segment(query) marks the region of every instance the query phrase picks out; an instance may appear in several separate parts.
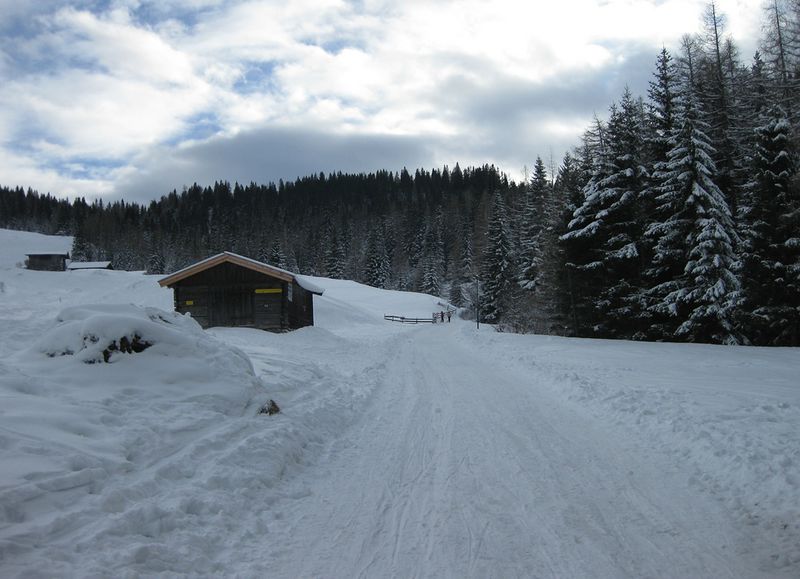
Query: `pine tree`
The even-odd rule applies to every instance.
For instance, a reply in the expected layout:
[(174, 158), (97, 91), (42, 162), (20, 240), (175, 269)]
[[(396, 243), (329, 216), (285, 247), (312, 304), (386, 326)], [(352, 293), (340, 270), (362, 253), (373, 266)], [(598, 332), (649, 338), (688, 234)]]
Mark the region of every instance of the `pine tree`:
[(327, 236), (327, 242), (325, 250), (325, 270), (327, 277), (335, 279), (342, 279), (344, 275), (344, 252), (335, 228), (332, 226)]
[(763, 118), (763, 124), (757, 128), (752, 170), (752, 179), (748, 185), (741, 213), (745, 229), (742, 252), (744, 297), (743, 317), (754, 343), (761, 345), (800, 345), (800, 243), (800, 202), (797, 189), (791, 182), (797, 174), (796, 158), (791, 148), (790, 125), (785, 113), (780, 107), (773, 106)]
[(647, 110), (647, 134), (645, 138), (651, 170), (660, 170), (665, 162), (670, 147), (668, 142), (672, 134), (674, 126), (675, 111), (678, 89), (676, 77), (677, 73), (670, 53), (663, 47), (656, 61), (655, 78), (650, 81), (648, 93), (649, 99)]
[(706, 111), (707, 125), (705, 131), (714, 145), (712, 157), (716, 167), (716, 182), (725, 195), (729, 207), (735, 212), (738, 201), (737, 174), (741, 166), (742, 159), (735, 133), (735, 122), (737, 111), (736, 95), (740, 92), (737, 88), (735, 71), (737, 70), (736, 55), (732, 42), (725, 34), (726, 16), (720, 12), (716, 3), (712, 0), (707, 5), (703, 20), (704, 28), (703, 44), (704, 52), (700, 64), (698, 88), (694, 92), (694, 97), (700, 101), (699, 105)]
[[(644, 140), (647, 146), (649, 174), (641, 198), (645, 220), (642, 242), (651, 258), (643, 263), (649, 263), (642, 272), (643, 278), (639, 299), (642, 306), (640, 332), (639, 336), (651, 339), (668, 339), (674, 332), (673, 317), (656, 306), (663, 296), (652, 288), (672, 280), (681, 273), (684, 262), (682, 253), (676, 261), (666, 259), (663, 239), (657, 254), (654, 247), (662, 233), (669, 235), (670, 231), (663, 231), (652, 226), (671, 218), (675, 208), (656, 200), (663, 192), (664, 181), (668, 176), (668, 155), (674, 144), (676, 120), (678, 116), (677, 108), (680, 89), (677, 79), (677, 72), (667, 49), (662, 49), (656, 62), (656, 70), (648, 92), (650, 99), (647, 116), (647, 134)], [(686, 85), (691, 86), (687, 78)]]
[(461, 274), (463, 278), (468, 279), (473, 277), (473, 257), (472, 234), (472, 224), (467, 220), (462, 221), (461, 237), (462, 245), (461, 262), (460, 266), (461, 270)]
[(77, 230), (73, 239), (73, 243), (70, 256), (73, 261), (83, 262), (92, 260), (94, 256), (94, 251), (92, 246), (87, 239), (83, 228), (81, 225)]
[(482, 317), (486, 322), (497, 323), (501, 321), (505, 312), (509, 309), (512, 290), (515, 285), (515, 274), (513, 264), (512, 248), (506, 206), (501, 194), (498, 190), (494, 196), (491, 215), (488, 224), (486, 235), (487, 241), (483, 261), (482, 277), (483, 283), (483, 293), (481, 297)]
[(548, 193), (549, 185), (545, 168), (541, 157), (537, 157), (530, 182), (525, 190), (518, 234), (519, 239), (518, 260), (520, 267), (518, 282), (521, 288), (530, 292), (535, 289), (539, 270), (542, 264), (542, 254), (540, 244), (540, 236), (544, 219), (543, 212), (545, 198)]
[(570, 205), (574, 208), (565, 233), (559, 238), (565, 250), (565, 274), (569, 296), (572, 331), (577, 335), (592, 335), (597, 325), (597, 311), (595, 307), (595, 297), (603, 286), (603, 268), (600, 235), (601, 223), (594, 218), (602, 208), (602, 182), (609, 176), (610, 168), (606, 126), (599, 119), (595, 118), (593, 130), (586, 130), (580, 150), (579, 181), (585, 183), (579, 193), (572, 198)]
[(711, 156), (714, 150), (704, 129), (708, 126), (701, 118), (701, 114), (693, 94), (687, 90), (681, 119), (676, 125), (661, 193), (657, 199), (662, 220), (652, 224), (646, 233), (656, 239), (654, 261), (664, 272), (663, 281), (651, 291), (658, 299), (652, 307), (657, 314), (668, 314), (677, 321), (674, 336), (691, 342), (740, 343), (742, 338), (736, 328), (733, 316), (738, 297), (739, 283), (734, 273), (735, 245), (738, 239), (726, 198), (714, 181), (716, 169)]
[(423, 263), (422, 292), (435, 296), (439, 296), (441, 290), (440, 283), (440, 279), (434, 257), (428, 256)]
[(149, 274), (162, 274), (166, 273), (166, 264), (164, 256), (160, 249), (154, 249), (149, 255), (146, 268), (146, 272)]
[(379, 288), (385, 288), (389, 278), (388, 261), (384, 241), (379, 228), (375, 227), (371, 232), (368, 239), (366, 257), (366, 261), (364, 275), (365, 281), (368, 285)]
[(560, 167), (555, 182), (545, 188), (542, 210), (542, 222), (538, 238), (539, 251), (541, 264), (537, 273), (535, 291), (531, 294), (528, 302), (527, 323), (526, 331), (551, 334), (563, 334), (566, 327), (566, 317), (568, 310), (567, 298), (569, 290), (565, 275), (565, 253), (558, 237), (564, 232), (571, 213), (569, 200), (580, 188), (577, 181), (578, 173), (571, 156), (567, 153)]
[(463, 291), (461, 282), (456, 281), (451, 283), (449, 292), (448, 293), (448, 299), (449, 303), (457, 308), (461, 308), (465, 306), (466, 302)]
[(586, 190), (586, 198), (582, 206), (576, 210), (568, 232), (561, 238), (569, 244), (585, 251), (582, 262), (576, 265), (577, 271), (591, 280), (592, 303), (596, 317), (595, 331), (601, 336), (620, 337), (632, 335), (639, 311), (640, 255), (641, 220), (638, 211), (638, 204), (646, 171), (640, 162), (642, 112), (641, 107), (626, 89), (619, 107), (612, 105), (607, 132), (608, 136), (607, 147)]
[(286, 268), (286, 258), (281, 245), (280, 240), (275, 239), (271, 247), (269, 254), (269, 258), (268, 263), (273, 266), (284, 269)]

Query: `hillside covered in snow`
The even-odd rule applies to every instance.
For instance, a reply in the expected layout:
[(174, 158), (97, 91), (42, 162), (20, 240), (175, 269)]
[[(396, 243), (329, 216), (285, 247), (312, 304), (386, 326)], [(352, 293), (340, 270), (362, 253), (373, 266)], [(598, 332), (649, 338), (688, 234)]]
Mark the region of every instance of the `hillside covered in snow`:
[[(173, 313), (171, 291), (158, 287), (157, 276), (121, 271), (38, 272), (21, 268), (25, 253), (69, 249), (72, 240), (0, 229), (0, 577), (100, 576), (439, 577), (798, 577), (800, 565), (800, 349), (752, 348), (576, 339), (504, 334), (454, 318), (452, 323), (407, 326), (384, 321), (383, 314), (426, 317), (442, 308), (438, 298), (414, 293), (380, 290), (349, 281), (314, 278), (326, 292), (315, 298), (315, 326), (280, 335), (240, 328), (201, 329), (191, 318)], [(271, 399), (282, 411), (272, 417), (258, 412)]]

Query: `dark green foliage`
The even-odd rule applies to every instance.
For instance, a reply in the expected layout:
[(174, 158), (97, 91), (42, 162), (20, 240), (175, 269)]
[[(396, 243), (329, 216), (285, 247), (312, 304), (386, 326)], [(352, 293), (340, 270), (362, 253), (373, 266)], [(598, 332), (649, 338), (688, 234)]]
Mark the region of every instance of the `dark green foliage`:
[(603, 130), (602, 147), (598, 146), (597, 157), (592, 177), (584, 190), (584, 202), (575, 211), (567, 233), (562, 238), (573, 256), (572, 267), (577, 282), (584, 287), (591, 287), (592, 327), (597, 334), (606, 337), (630, 336), (639, 315), (638, 298), (641, 273), (640, 269), (642, 220), (640, 210), (646, 171), (641, 162), (643, 112), (627, 89), (619, 106), (612, 106), (608, 126)]
[(741, 210), (744, 235), (742, 258), (742, 275), (744, 287), (744, 300), (741, 316), (754, 343), (761, 345), (800, 345), (800, 210), (800, 198), (795, 180), (797, 175), (797, 160), (790, 141), (790, 125), (783, 109), (775, 106), (762, 116), (763, 124), (755, 129), (756, 138), (752, 160), (751, 179), (746, 190)]
[(496, 192), (493, 199), (491, 216), (488, 225), (486, 235), (486, 247), (483, 257), (483, 268), (482, 272), (483, 292), (481, 297), (482, 313), (483, 320), (492, 323), (501, 322), (512, 306), (515, 295), (513, 293), (516, 288), (516, 272), (514, 267), (510, 232), (506, 205), (500, 192)]
[(696, 342), (741, 343), (741, 337), (733, 322), (733, 311), (738, 297), (739, 283), (734, 273), (735, 249), (738, 239), (727, 200), (715, 182), (716, 168), (711, 157), (713, 153), (697, 103), (691, 94), (685, 97), (681, 120), (676, 126), (657, 201), (659, 214), (664, 220), (651, 223), (647, 232), (655, 241), (654, 262), (663, 281), (649, 291), (657, 299), (649, 308), (657, 314), (666, 315), (675, 320), (674, 338)]

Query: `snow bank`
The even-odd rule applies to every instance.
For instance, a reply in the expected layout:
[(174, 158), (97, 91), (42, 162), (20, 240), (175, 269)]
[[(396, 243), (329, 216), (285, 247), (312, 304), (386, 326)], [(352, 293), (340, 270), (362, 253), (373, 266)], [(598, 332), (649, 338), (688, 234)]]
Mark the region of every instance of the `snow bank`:
[[(257, 408), (270, 397), (245, 353), (208, 335), (190, 318), (150, 307), (106, 304), (63, 309), (52, 328), (35, 343), (0, 362), (0, 416), (3, 427), (0, 437), (0, 560), (33, 550), (36, 545), (74, 531), (85, 540), (95, 540), (110, 533), (117, 537), (127, 535), (114, 513), (128, 513), (133, 517), (124, 524), (131, 534), (149, 534), (148, 526), (178, 524), (164, 520), (165, 514), (149, 519), (147, 513), (167, 512), (172, 508), (155, 500), (166, 481), (191, 479), (203, 461), (202, 448), (224, 447), (227, 433), (250, 422), (263, 424), (267, 417), (256, 417)], [(113, 341), (136, 336), (151, 346), (137, 353), (112, 352), (106, 365), (103, 361), (102, 351)], [(173, 456), (186, 453), (182, 461)]]
[[(208, 344), (199, 325), (189, 317), (153, 308), (142, 308), (131, 305), (85, 305), (64, 309), (57, 317), (58, 325), (37, 343), (36, 349), (50, 357), (76, 354), (81, 361), (89, 363), (102, 362), (113, 362), (125, 351), (144, 349), (157, 345), (157, 351), (167, 356), (179, 354), (203, 346), (208, 350)], [(241, 353), (240, 358), (247, 359)]]
[(663, 344), (534, 336), (515, 336), (486, 332), (461, 336), (483, 351), (489, 351), (500, 365), (519, 367), (532, 376), (547, 376), (540, 384), (578, 404), (594, 418), (626, 430), (644, 451), (667, 455), (696, 487), (721, 499), (742, 525), (754, 526), (774, 543), (773, 565), (779, 569), (800, 565), (800, 383), (800, 350), (796, 348), (751, 348), (681, 344)]

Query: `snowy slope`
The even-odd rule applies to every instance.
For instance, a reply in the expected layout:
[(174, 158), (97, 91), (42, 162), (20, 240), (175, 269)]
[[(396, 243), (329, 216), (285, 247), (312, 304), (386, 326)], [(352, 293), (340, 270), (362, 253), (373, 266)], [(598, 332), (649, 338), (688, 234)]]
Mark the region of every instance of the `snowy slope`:
[[(383, 321), (383, 314), (427, 317), (442, 306), (431, 296), (377, 290), (353, 282), (315, 278), (326, 294), (315, 299), (316, 326), (285, 334), (225, 328), (202, 331), (191, 320), (171, 313), (171, 293), (142, 273), (103, 271), (57, 273), (25, 271), (15, 266), (22, 254), (68, 240), (0, 230), (0, 545), (1, 577), (212, 575), (290, 577), (798, 577), (800, 568), (800, 353), (795, 349), (755, 349), (617, 342), (499, 334), (455, 319), (452, 324), (405, 326)], [(111, 353), (110, 363), (83, 363), (103, 358), (99, 346), (120, 334), (137, 335), (155, 344), (139, 354)], [(269, 397), (279, 402), (282, 413), (269, 417), (256, 412)]]

